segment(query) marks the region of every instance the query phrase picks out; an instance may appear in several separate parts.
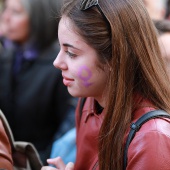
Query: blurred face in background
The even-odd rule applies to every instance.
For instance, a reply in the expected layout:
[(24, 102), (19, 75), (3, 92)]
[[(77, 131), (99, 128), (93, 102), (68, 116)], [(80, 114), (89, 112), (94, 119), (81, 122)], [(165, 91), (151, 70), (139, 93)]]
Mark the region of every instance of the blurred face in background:
[(21, 2), (21, 0), (7, 0), (5, 4), (5, 9), (2, 15), (2, 17), (3, 21), (6, 26), (5, 36), (9, 39), (16, 42), (21, 43), (21, 44), (27, 41), (28, 40), (29, 32), (29, 16), (27, 12), (24, 8)]
[(143, 1), (148, 12), (151, 18), (155, 20), (159, 20), (164, 18), (165, 14), (165, 2), (167, 1), (163, 0), (143, 0)]
[(159, 38), (158, 38), (161, 49), (161, 52), (163, 56), (166, 60), (170, 62), (170, 33), (165, 33), (161, 35), (160, 34)]
[(170, 33), (165, 33), (161, 35), (158, 37), (158, 39), (159, 43), (163, 59), (164, 59), (167, 69), (169, 78), (170, 76)]

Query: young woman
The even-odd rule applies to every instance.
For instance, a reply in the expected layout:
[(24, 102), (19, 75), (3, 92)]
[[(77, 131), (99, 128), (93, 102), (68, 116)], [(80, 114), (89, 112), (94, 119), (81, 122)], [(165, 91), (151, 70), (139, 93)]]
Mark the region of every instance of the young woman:
[[(42, 170), (58, 169), (93, 170), (91, 169), (110, 170), (123, 170), (123, 157), (124, 145), (130, 128), (130, 124), (146, 113), (153, 110), (162, 109), (168, 112), (170, 111), (170, 94), (169, 83), (162, 59), (161, 57), (154, 26), (142, 2), (143, 1), (125, 0), (95, 0), (69, 0), (64, 4), (58, 32), (60, 47), (60, 51), (54, 63), (55, 67), (62, 69), (63, 82), (67, 87), (70, 94), (77, 97), (87, 97), (80, 117), (80, 101), (76, 112), (77, 132), (77, 157), (75, 165), (72, 164), (64, 165), (61, 158), (51, 159), (47, 162), (56, 166), (56, 168), (47, 167), (43, 167)], [(159, 170), (161, 169), (168, 170), (170, 166), (170, 120), (166, 118), (156, 119), (147, 121), (136, 134), (129, 147), (128, 154), (127, 170), (143, 170), (150, 169)]]

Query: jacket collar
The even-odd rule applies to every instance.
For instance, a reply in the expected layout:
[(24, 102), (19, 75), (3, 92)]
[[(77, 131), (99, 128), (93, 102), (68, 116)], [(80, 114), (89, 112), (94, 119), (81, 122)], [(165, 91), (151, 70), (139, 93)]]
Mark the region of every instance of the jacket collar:
[(92, 97), (88, 97), (86, 100), (86, 101), (82, 110), (82, 113), (87, 116), (84, 117), (84, 122), (87, 122), (88, 118), (93, 115), (94, 116), (98, 118), (102, 118), (103, 119), (105, 111), (103, 108), (103, 110), (99, 115), (97, 112), (95, 106), (96, 100)]

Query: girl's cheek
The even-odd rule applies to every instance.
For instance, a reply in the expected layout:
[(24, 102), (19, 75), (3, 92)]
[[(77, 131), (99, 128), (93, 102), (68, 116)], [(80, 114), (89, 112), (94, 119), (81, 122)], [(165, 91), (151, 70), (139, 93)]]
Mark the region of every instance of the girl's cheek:
[(92, 83), (90, 83), (90, 80), (92, 76), (92, 72), (90, 70), (87, 66), (82, 66), (78, 69), (78, 73), (76, 74), (78, 74), (78, 78), (79, 78), (83, 85), (83, 86), (88, 87), (92, 85)]

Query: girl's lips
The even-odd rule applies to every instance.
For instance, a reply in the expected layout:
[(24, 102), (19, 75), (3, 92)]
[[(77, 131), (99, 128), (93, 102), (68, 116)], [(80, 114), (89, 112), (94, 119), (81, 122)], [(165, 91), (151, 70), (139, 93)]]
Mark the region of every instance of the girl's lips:
[(70, 79), (66, 77), (63, 77), (63, 82), (65, 86), (69, 86), (74, 80), (75, 79)]

